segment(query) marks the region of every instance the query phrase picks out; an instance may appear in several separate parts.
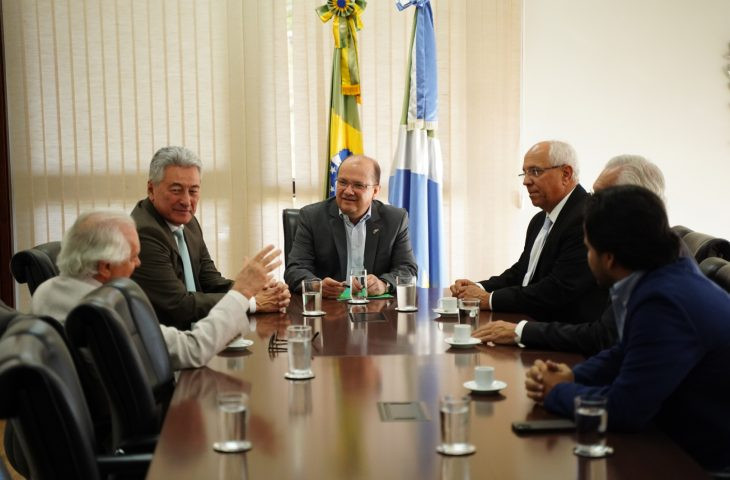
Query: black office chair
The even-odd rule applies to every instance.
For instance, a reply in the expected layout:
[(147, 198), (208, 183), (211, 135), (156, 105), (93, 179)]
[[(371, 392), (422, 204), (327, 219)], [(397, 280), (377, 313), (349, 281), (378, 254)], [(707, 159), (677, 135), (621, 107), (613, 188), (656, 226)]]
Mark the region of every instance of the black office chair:
[(298, 225), (299, 213), (299, 209), (284, 209), (282, 214), (284, 237), (284, 246), (285, 266), (288, 262), (289, 253), (292, 247)]
[(730, 242), (724, 239), (715, 237), (699, 232), (694, 231), (686, 234), (682, 239), (697, 262), (700, 263), (707, 258), (712, 257), (717, 257), (730, 260)]
[(9, 419), (30, 469), (30, 477), (35, 480), (77, 478), (100, 479), (112, 474), (127, 474), (143, 477), (149, 465), (152, 455), (100, 455), (95, 447), (96, 443), (91, 418), (71, 356), (62, 337), (48, 322), (29, 316), (14, 320), (0, 341), (0, 411), (0, 417)]
[(677, 225), (670, 228), (681, 240), (687, 233), (693, 232), (693, 230), (687, 227), (681, 225)]
[(730, 261), (716, 257), (708, 257), (700, 263), (700, 269), (708, 278), (712, 280), (725, 290), (730, 292)]
[(47, 279), (57, 276), (59, 272), (55, 262), (61, 247), (61, 242), (57, 241), (53, 241), (33, 247), (29, 249), (18, 252), (11, 257), (11, 272), (16, 281), (21, 284), (27, 283), (31, 296), (35, 292), (36, 288)]
[(118, 278), (107, 283), (87, 295), (76, 308), (69, 313), (66, 320), (66, 331), (71, 342), (78, 349), (88, 349), (101, 379), (109, 399), (112, 421), (112, 445), (127, 451), (151, 451), (155, 444), (174, 388), (174, 378), (167, 349), (154, 310), (145, 294), (135, 282), (127, 278)]

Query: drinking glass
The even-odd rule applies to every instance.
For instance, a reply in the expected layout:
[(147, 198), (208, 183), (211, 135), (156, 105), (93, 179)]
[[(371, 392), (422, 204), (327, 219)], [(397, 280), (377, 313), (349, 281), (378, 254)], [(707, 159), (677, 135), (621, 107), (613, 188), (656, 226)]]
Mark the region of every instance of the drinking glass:
[(475, 447), (469, 441), (470, 401), (468, 396), (457, 397), (446, 395), (440, 402), (441, 440), (441, 444), (437, 448), (437, 452), (447, 455), (465, 455), (475, 452)]
[(219, 426), (218, 441), (214, 442), (213, 447), (217, 451), (225, 453), (240, 452), (249, 450), (252, 446), (251, 442), (246, 439), (247, 411), (248, 395), (238, 392), (222, 392), (217, 395), (217, 399)]
[(605, 435), (607, 424), (607, 401), (606, 397), (598, 395), (579, 395), (574, 398), (576, 433), (576, 445), (573, 450), (576, 455), (588, 457), (602, 457), (612, 452), (612, 448), (605, 445)]
[[(368, 303), (367, 294), (367, 270), (363, 269), (352, 269), (350, 276), (350, 286), (351, 298), (350, 303)], [(362, 287), (356, 293), (355, 289), (355, 284), (357, 283)]]
[(469, 324), (474, 329), (478, 328), (480, 305), (480, 299), (464, 298), (458, 300), (459, 320), (459, 324)]
[(398, 310), (403, 311), (413, 311), (417, 310), (416, 301), (416, 277), (411, 275), (398, 275), (396, 278), (396, 286)]
[(310, 325), (291, 325), (287, 327), (287, 346), (289, 371), (284, 375), (288, 378), (293, 379), (305, 379), (312, 378), (314, 375), (311, 369), (312, 329)]
[(312, 278), (314, 279), (302, 280), (302, 287), (303, 313), (305, 315), (317, 315), (321, 313), (322, 280), (318, 278)]

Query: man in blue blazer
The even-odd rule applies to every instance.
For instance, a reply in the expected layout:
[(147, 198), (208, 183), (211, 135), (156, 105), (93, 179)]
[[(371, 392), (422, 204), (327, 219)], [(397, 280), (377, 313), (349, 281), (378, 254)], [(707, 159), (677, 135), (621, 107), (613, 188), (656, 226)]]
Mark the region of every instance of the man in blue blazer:
[(730, 468), (730, 377), (727, 372), (730, 361), (730, 296), (698, 271), (689, 258), (679, 257), (679, 238), (670, 231), (663, 204), (657, 196), (641, 187), (620, 185), (598, 192), (588, 201), (585, 216), (585, 238), (591, 270), (600, 284), (609, 286), (619, 337), (619, 343), (571, 369), (567, 365), (539, 360), (527, 371), (526, 385), (528, 397), (544, 404), (549, 411), (566, 416), (574, 415), (574, 399), (577, 395), (592, 394), (607, 396), (608, 429), (619, 431), (637, 431), (655, 423), (705, 468), (714, 471)]
[(416, 275), (417, 268), (409, 237), (407, 212), (403, 209), (384, 204), (375, 199), (380, 190), (380, 168), (376, 160), (363, 156), (350, 156), (339, 167), (334, 198), (306, 206), (300, 210), (298, 227), (288, 259), (284, 277), (291, 291), (296, 292), (301, 291), (301, 280), (317, 277), (322, 279), (323, 297), (336, 298), (344, 289), (351, 270), (357, 268), (367, 270), (367, 293), (376, 295), (395, 291), (396, 275)]

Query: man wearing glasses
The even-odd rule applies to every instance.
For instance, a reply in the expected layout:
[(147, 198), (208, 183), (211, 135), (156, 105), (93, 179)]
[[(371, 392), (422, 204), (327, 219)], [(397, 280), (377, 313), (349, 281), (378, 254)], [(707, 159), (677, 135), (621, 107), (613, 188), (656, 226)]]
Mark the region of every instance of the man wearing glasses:
[(288, 259), (284, 277), (291, 291), (300, 292), (302, 280), (317, 277), (323, 279), (322, 295), (329, 298), (336, 298), (345, 290), (349, 273), (354, 269), (366, 269), (368, 273), (367, 280), (368, 295), (377, 295), (395, 291), (395, 276), (401, 274), (416, 275), (417, 268), (409, 237), (407, 211), (385, 204), (375, 199), (380, 191), (380, 167), (374, 159), (359, 155), (349, 157), (342, 162), (338, 171), (335, 197), (305, 207), (300, 210), (298, 227)]
[(581, 322), (599, 317), (607, 302), (607, 290), (598, 287), (587, 264), (582, 227), (584, 204), (589, 195), (578, 182), (578, 165), (575, 151), (569, 144), (558, 141), (545, 141), (534, 145), (524, 156), (522, 179), (533, 205), (542, 210), (532, 218), (528, 226), (523, 253), (515, 264), (501, 274), (477, 283), (464, 279), (457, 280), (451, 287), (452, 294), (457, 297), (480, 298), (482, 309), (497, 311), (525, 313), (536, 320), (546, 321)]

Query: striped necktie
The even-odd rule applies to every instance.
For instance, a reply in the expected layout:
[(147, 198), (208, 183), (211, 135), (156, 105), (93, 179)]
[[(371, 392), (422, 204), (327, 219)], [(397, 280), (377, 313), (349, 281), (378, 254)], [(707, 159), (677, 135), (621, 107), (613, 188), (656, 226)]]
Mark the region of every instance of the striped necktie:
[(552, 222), (547, 214), (542, 228), (535, 240), (532, 247), (529, 260), (528, 268), (522, 283), (522, 286), (527, 286), (535, 272), (537, 263), (538, 263), (541, 252), (552, 224)]
[(177, 242), (179, 253), (182, 258), (186, 289), (190, 292), (195, 292), (196, 290), (195, 282), (189, 252), (186, 244), (182, 226), (173, 232)]

